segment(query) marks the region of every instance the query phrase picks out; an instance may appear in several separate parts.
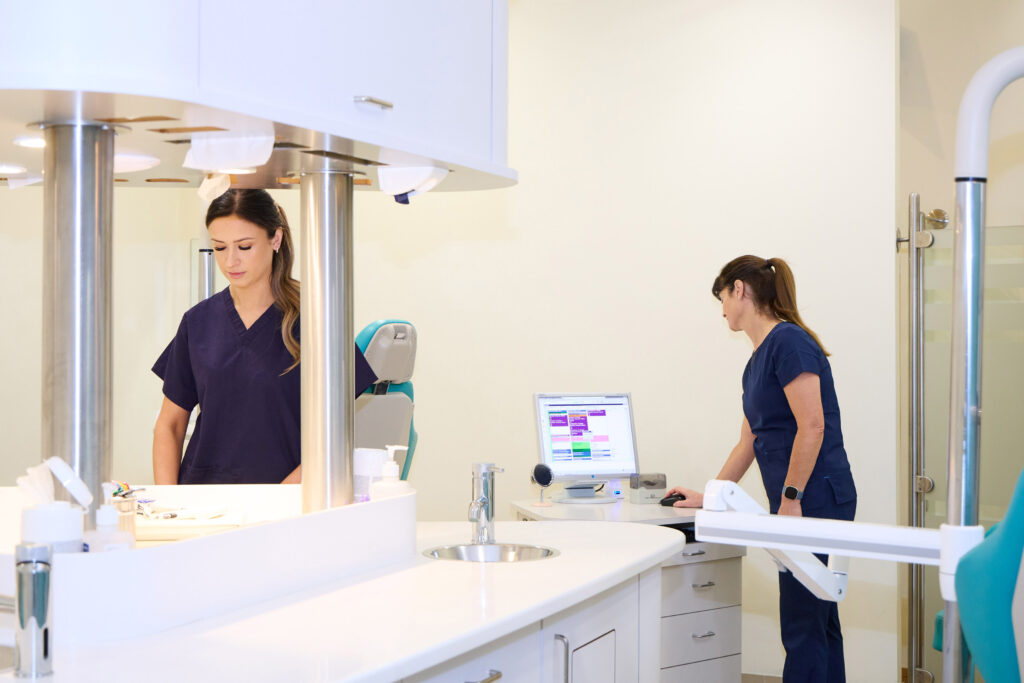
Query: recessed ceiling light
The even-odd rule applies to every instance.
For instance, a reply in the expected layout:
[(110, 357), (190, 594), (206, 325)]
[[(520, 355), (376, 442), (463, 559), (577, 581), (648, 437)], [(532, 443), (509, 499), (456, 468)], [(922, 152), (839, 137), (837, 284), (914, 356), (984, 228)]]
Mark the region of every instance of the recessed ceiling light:
[(150, 169), (156, 166), (160, 163), (160, 159), (154, 156), (145, 154), (130, 152), (120, 152), (115, 154), (114, 163), (114, 173), (130, 173)]
[(255, 174), (258, 170), (254, 168), (230, 168), (228, 169), (220, 169), (215, 172), (227, 175), (242, 175)]
[(12, 164), (0, 163), (0, 174), (11, 174), (11, 175), (24, 173), (27, 171), (26, 167), (16, 165)]
[(46, 143), (44, 138), (40, 136), (25, 135), (14, 138), (13, 143), (18, 146), (28, 148), (39, 149), (45, 147)]

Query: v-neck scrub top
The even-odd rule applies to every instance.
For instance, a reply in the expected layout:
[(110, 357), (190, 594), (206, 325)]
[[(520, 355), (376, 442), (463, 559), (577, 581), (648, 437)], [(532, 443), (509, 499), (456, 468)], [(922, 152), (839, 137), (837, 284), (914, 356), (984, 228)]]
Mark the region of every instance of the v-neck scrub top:
[[(152, 371), (163, 380), (163, 394), (188, 413), (198, 404), (200, 412), (179, 469), (178, 484), (279, 483), (300, 464), (300, 366), (283, 373), (294, 361), (281, 338), (282, 311), (274, 304), (247, 329), (238, 314), (228, 287), (185, 312), (175, 337), (154, 364)], [(355, 392), (357, 396), (378, 379), (357, 347)], [(297, 321), (293, 331), (298, 340), (299, 326)]]
[(804, 516), (831, 517), (837, 508), (856, 499), (856, 491), (843, 441), (839, 408), (830, 365), (823, 351), (809, 334), (796, 324), (781, 321), (772, 329), (751, 356), (743, 373), (743, 410), (754, 436), (754, 453), (760, 469), (772, 514), (778, 511), (797, 429), (796, 420), (784, 391), (786, 386), (804, 372), (818, 374), (825, 426), (822, 444), (814, 468), (806, 485), (801, 506)]

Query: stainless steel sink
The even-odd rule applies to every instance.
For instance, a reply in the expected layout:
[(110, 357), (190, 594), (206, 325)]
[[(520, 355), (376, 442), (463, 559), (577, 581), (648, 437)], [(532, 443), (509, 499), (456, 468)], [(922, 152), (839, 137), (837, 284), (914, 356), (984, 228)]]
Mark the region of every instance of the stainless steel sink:
[(556, 556), (560, 553), (554, 549), (536, 546), (513, 544), (465, 544), (438, 547), (425, 551), (424, 555), (433, 559), (456, 560), (474, 562), (513, 562), (537, 560)]

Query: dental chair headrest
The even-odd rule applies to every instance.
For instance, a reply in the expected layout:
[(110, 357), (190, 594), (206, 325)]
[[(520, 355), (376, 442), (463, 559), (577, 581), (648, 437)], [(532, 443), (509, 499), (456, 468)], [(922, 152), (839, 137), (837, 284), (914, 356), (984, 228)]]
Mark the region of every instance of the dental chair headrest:
[(380, 381), (387, 381), (393, 384), (397, 384), (409, 381), (412, 377), (414, 368), (417, 338), (415, 328), (409, 322), (389, 321), (381, 321), (379, 328), (374, 331), (364, 350), (364, 356)]

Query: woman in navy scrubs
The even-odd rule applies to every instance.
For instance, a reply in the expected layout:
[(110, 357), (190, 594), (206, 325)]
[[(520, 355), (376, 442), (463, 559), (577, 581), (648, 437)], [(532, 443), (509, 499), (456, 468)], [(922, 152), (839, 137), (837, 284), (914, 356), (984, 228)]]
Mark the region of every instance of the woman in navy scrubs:
[[(856, 491), (843, 443), (839, 408), (826, 351), (817, 336), (804, 324), (797, 310), (794, 280), (788, 265), (781, 259), (742, 256), (726, 264), (712, 286), (712, 292), (721, 302), (730, 330), (746, 332), (754, 349), (742, 376), (744, 418), (739, 439), (716, 479), (739, 481), (756, 458), (773, 514), (853, 520), (856, 506)], [(843, 645), (836, 603), (818, 599), (786, 570), (779, 573), (781, 635), (786, 654), (783, 676), (784, 683), (841, 683), (845, 681)], [(677, 486), (668, 492), (687, 496), (675, 506), (702, 507), (702, 493)], [(817, 556), (826, 563), (827, 556)]]
[[(152, 368), (163, 381), (164, 398), (154, 431), (153, 456), (155, 484), (296, 483), (301, 481), (300, 438), (300, 404), (299, 283), (291, 277), (293, 254), (291, 233), (284, 213), (268, 193), (262, 190), (230, 190), (211, 202), (205, 219), (218, 265), (230, 286), (185, 312), (176, 335)], [(377, 379), (356, 347), (356, 396)], [(183, 458), (182, 447), (191, 411), (197, 405), (201, 410)]]

